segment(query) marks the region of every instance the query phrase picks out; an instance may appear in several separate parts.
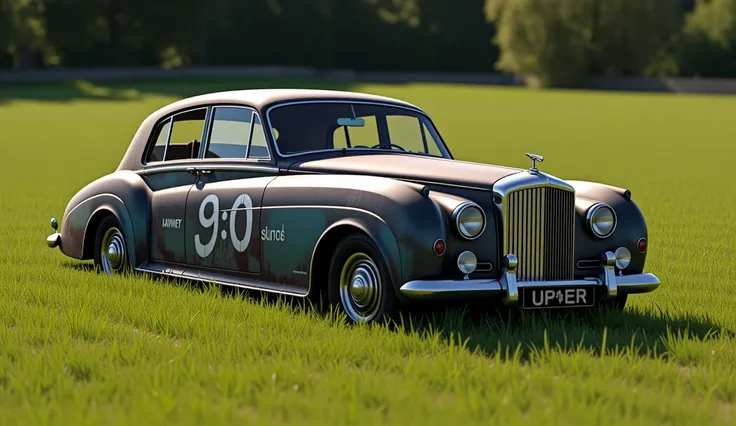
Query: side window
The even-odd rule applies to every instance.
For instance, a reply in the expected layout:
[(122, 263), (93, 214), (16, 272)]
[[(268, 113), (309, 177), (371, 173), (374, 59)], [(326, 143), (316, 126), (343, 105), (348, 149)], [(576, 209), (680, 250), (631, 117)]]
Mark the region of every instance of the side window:
[(418, 118), (410, 116), (400, 115), (390, 115), (386, 117), (390, 141), (393, 144), (400, 146), (408, 151), (422, 153), (428, 153), (436, 155), (440, 155), (439, 151), (436, 145), (426, 127)]
[(150, 162), (163, 161), (168, 140), (170, 127), (171, 127), (171, 119), (169, 118), (164, 122), (159, 125), (156, 131), (155, 142), (148, 155), (145, 162)]
[(202, 138), (207, 109), (203, 108), (178, 114), (173, 117), (171, 132), (168, 145), (165, 156), (164, 161), (194, 158), (198, 156), (200, 145)]
[(365, 124), (363, 127), (348, 127), (346, 133), (346, 129), (343, 125), (335, 129), (333, 136), (333, 148), (343, 148), (348, 147), (348, 141), (350, 147), (371, 147), (379, 144), (379, 137), (377, 124), (375, 116), (364, 116)]
[[(257, 114), (255, 114), (249, 153), (247, 158), (264, 159), (270, 159), (266, 138), (262, 124)], [(274, 132), (277, 133), (274, 128)]]
[(248, 142), (251, 132), (253, 111), (245, 108), (229, 107), (217, 107), (214, 109), (213, 120), (206, 158), (246, 158)]

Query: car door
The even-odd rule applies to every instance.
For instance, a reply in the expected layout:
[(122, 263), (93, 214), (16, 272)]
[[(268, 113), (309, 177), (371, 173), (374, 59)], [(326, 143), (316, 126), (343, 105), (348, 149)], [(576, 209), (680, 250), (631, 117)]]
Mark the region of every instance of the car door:
[(206, 271), (255, 277), (261, 273), (260, 209), (265, 188), (270, 181), (276, 177), (277, 171), (269, 154), (259, 116), (254, 109), (238, 106), (221, 105), (213, 107), (207, 140), (204, 149), (205, 155), (197, 170), (198, 180), (189, 194), (186, 208), (187, 234), (187, 265), (200, 269), (200, 276), (216, 277)]
[(154, 264), (166, 264), (175, 268), (164, 270), (169, 273), (182, 272), (186, 263), (185, 231), (186, 227), (186, 200), (189, 192), (197, 180), (197, 176), (190, 171), (197, 163), (202, 139), (203, 140), (208, 107), (198, 107), (173, 114), (160, 122), (153, 133), (153, 137), (147, 153), (141, 175), (153, 193), (151, 203), (149, 247), (149, 259)]

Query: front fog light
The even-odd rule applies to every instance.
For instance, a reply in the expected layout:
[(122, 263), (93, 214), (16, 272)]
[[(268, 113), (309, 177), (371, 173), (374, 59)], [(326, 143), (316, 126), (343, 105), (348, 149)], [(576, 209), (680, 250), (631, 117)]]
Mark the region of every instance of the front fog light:
[(463, 274), (468, 275), (475, 271), (477, 264), (477, 259), (473, 252), (469, 251), (463, 251), (458, 257), (457, 261), (457, 265), (459, 269)]
[(631, 254), (629, 250), (625, 247), (619, 247), (615, 252), (616, 262), (615, 260), (615, 265), (620, 271), (628, 267), (631, 261)]

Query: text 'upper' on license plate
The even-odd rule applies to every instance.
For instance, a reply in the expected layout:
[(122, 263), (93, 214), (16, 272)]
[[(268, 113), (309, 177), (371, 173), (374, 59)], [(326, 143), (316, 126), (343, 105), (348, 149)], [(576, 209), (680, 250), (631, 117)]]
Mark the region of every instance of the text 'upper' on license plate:
[(575, 307), (590, 307), (595, 305), (595, 286), (587, 286), (585, 287), (569, 287), (557, 288), (553, 287), (541, 288), (527, 288), (523, 289), (523, 309), (529, 309), (560, 308)]

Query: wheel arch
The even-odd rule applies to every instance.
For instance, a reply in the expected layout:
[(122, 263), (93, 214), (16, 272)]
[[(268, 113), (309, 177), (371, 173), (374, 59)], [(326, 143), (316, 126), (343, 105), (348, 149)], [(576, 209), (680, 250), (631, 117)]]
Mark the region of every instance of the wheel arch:
[(77, 193), (68, 204), (62, 220), (61, 231), (63, 243), (61, 249), (65, 255), (85, 261), (94, 257), (94, 241), (100, 221), (107, 215), (113, 215), (122, 227), (131, 264), (134, 268), (148, 259), (148, 236), (150, 209), (150, 191), (141, 177), (132, 172), (117, 172), (92, 182)]
[(107, 217), (115, 217), (124, 229), (123, 230), (128, 252), (132, 254), (131, 245), (130, 240), (133, 235), (125, 226), (125, 221), (121, 219), (121, 215), (115, 209), (107, 205), (105, 205), (98, 208), (91, 216), (85, 228), (83, 240), (83, 259), (94, 259), (95, 240), (100, 223)]
[[(308, 295), (313, 296), (326, 291), (330, 265), (335, 246), (348, 235), (356, 232), (364, 234), (375, 244), (387, 267), (393, 284), (392, 289), (396, 292), (401, 283), (401, 260), (396, 237), (385, 222), (381, 222), (385, 228), (383, 230), (372, 227), (360, 220), (350, 218), (337, 221), (326, 229), (319, 238), (312, 253), (310, 264), (309, 289)], [(385, 234), (387, 230), (390, 234), (390, 238)]]

